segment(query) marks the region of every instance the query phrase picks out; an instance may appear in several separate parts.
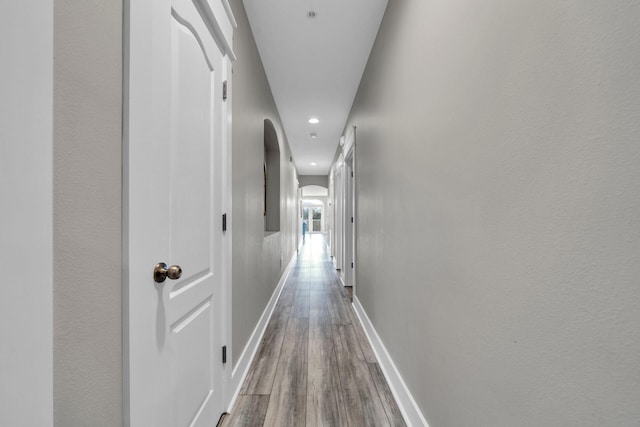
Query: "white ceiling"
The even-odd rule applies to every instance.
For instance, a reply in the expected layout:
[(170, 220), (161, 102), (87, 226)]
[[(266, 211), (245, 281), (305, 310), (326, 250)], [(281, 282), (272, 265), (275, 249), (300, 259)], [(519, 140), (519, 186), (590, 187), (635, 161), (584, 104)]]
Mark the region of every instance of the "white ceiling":
[[(293, 155), (299, 174), (304, 175), (327, 175), (329, 170), (386, 6), (388, 0), (243, 0), (251, 27)], [(316, 117), (321, 121), (317, 124), (307, 123), (310, 117)], [(315, 17), (309, 18), (309, 11), (315, 12)], [(316, 139), (311, 138), (310, 133), (318, 134)]]

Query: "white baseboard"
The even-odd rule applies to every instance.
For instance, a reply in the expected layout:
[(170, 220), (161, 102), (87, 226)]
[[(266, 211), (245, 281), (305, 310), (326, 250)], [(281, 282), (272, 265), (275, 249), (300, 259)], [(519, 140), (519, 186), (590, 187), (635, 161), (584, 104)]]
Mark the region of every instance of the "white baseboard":
[(233, 407), (238, 396), (251, 364), (255, 356), (262, 339), (268, 323), (291, 270), (295, 264), (297, 257), (297, 253), (294, 253), (283, 273), (273, 293), (244, 349), (232, 371), (231, 381), (229, 390), (234, 390), (226, 412), (230, 412)]
[(353, 306), (370, 343), (384, 375), (395, 398), (399, 408), (408, 426), (421, 426), (428, 427), (428, 423), (417, 405), (394, 363), (358, 299), (354, 294), (353, 301)]

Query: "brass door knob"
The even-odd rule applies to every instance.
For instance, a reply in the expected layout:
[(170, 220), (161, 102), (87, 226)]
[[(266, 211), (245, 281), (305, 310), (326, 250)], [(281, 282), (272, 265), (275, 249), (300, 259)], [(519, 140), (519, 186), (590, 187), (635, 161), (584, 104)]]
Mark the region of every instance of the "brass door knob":
[(167, 277), (172, 280), (176, 280), (180, 278), (182, 273), (182, 270), (180, 266), (174, 265), (168, 267), (166, 263), (159, 263), (155, 265), (153, 277), (155, 282), (160, 283), (164, 282)]

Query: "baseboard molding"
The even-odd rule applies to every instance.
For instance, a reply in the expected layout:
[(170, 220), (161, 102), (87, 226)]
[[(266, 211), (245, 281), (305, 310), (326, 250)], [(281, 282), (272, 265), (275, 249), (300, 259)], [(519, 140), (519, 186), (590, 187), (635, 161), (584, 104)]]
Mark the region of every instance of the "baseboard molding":
[(234, 405), (246, 376), (260, 344), (269, 321), (271, 317), (288, 276), (296, 261), (298, 253), (294, 253), (283, 273), (273, 293), (244, 349), (241, 354), (236, 365), (233, 367), (230, 385), (229, 389), (234, 391), (226, 411), (230, 412)]
[(354, 294), (353, 302), (353, 306), (371, 345), (384, 375), (395, 398), (401, 412), (408, 426), (419, 426), (428, 427), (427, 421), (417, 405), (389, 354), (358, 299)]

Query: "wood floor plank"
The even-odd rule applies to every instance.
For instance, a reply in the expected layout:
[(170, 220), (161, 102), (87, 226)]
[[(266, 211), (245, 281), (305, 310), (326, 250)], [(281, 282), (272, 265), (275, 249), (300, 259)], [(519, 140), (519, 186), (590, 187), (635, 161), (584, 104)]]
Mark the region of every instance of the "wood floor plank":
[(309, 336), (311, 340), (316, 339), (332, 339), (332, 327), (331, 320), (328, 309), (328, 305), (329, 295), (324, 291), (312, 291), (310, 299), (310, 325)]
[(249, 370), (240, 392), (240, 394), (269, 394), (272, 388), (282, 345), (284, 340), (289, 317), (290, 307), (282, 306), (276, 306), (271, 319), (265, 330), (263, 338)]
[(406, 427), (406, 424), (384, 375), (378, 363), (367, 363), (373, 380), (390, 423), (394, 427)]
[(343, 399), (336, 391), (340, 389), (339, 378), (336, 366), (336, 356), (334, 350), (334, 341), (330, 339), (310, 339), (309, 343), (308, 366), (307, 395), (306, 426), (315, 426), (338, 427), (347, 425), (346, 416)]
[(226, 416), (222, 423), (222, 427), (254, 427), (263, 425), (269, 401), (269, 395), (239, 395), (230, 414)]
[(326, 308), (328, 302), (330, 297), (331, 291), (327, 289), (318, 288), (318, 289), (310, 289), (311, 304), (311, 308), (313, 308), (313, 305), (320, 303)]
[(389, 426), (389, 422), (383, 406), (365, 360), (354, 337), (353, 325), (334, 325), (334, 337), (336, 348), (336, 358), (340, 376), (341, 388), (347, 410), (348, 426), (374, 426), (378, 427)]
[(308, 318), (293, 318), (289, 320), (280, 356), (265, 420), (265, 426), (304, 426), (306, 421), (306, 406), (307, 398), (306, 394), (307, 378), (308, 333), (309, 323)]
[(348, 313), (346, 300), (337, 292), (332, 292), (331, 294), (329, 306), (329, 311), (331, 318), (332, 323), (336, 325), (346, 325), (351, 323), (351, 319)]
[(289, 277), (285, 283), (284, 287), (280, 295), (276, 304), (276, 307), (280, 307), (289, 308), (293, 305), (293, 301), (295, 294), (295, 285), (298, 281), (293, 277)]
[(363, 328), (358, 318), (354, 308), (351, 306), (348, 311), (349, 316), (354, 327), (355, 336), (357, 340), (364, 357), (367, 362), (373, 363), (378, 362), (375, 355)]
[(304, 287), (299, 287), (296, 291), (294, 299), (294, 303), (292, 307), (291, 317), (299, 317), (308, 318), (310, 313), (310, 291), (308, 286)]

